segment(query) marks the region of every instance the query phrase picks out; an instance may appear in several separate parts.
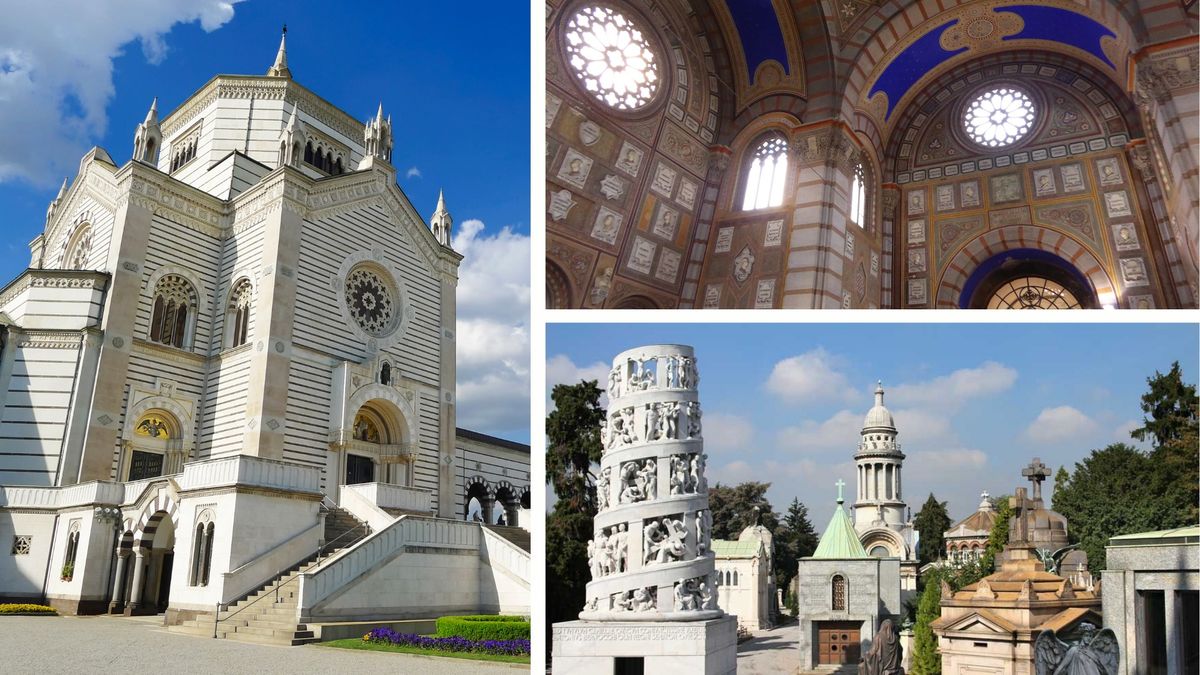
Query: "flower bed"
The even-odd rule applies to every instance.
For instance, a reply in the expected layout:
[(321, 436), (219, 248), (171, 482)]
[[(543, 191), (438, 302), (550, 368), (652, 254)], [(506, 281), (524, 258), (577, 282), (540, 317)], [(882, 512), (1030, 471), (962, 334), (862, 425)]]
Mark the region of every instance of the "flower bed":
[(0, 603), (0, 615), (21, 614), (37, 614), (56, 615), (58, 611), (48, 606), (35, 604), (19, 603), (14, 603), (4, 604)]
[(376, 644), (406, 646), (439, 651), (480, 653), (500, 655), (523, 656), (530, 654), (530, 641), (526, 639), (504, 640), (473, 640), (461, 637), (431, 637), (400, 633), (388, 628), (376, 628), (363, 636), (362, 641)]

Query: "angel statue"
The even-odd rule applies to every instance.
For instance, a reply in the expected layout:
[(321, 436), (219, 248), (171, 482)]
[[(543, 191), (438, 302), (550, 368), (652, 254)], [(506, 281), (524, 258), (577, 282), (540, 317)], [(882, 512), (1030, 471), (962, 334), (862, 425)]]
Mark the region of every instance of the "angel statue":
[(860, 663), (858, 671), (859, 675), (903, 675), (904, 671), (900, 665), (903, 659), (902, 650), (898, 632), (891, 619), (885, 619), (880, 625), (870, 650)]
[(1073, 643), (1066, 643), (1057, 638), (1053, 630), (1045, 630), (1040, 633), (1034, 645), (1036, 675), (1116, 675), (1118, 670), (1119, 648), (1115, 633), (1109, 628), (1096, 629), (1092, 623), (1084, 622), (1080, 624), (1080, 638)]

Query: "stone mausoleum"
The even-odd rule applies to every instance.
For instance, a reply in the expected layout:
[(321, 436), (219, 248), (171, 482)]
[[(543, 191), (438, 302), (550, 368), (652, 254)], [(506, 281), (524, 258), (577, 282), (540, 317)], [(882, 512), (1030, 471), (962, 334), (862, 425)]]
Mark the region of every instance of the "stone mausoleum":
[(44, 231), (32, 241), (30, 267), (0, 291), (0, 598), (48, 602), (65, 612), (163, 613), (173, 629), (207, 632), (233, 637), (291, 642), (310, 639), (321, 622), (502, 611), (529, 613), (529, 543), (523, 530), (465, 522), (473, 498), (492, 518), (515, 526), (529, 499), (529, 447), (456, 428), (456, 282), (461, 256), (451, 248), (451, 216), (441, 198), (428, 223), (396, 184), (391, 119), (380, 109), (364, 124), (294, 80), (283, 40), (265, 76), (217, 75), (160, 120), (156, 100), (135, 130), (131, 157), (121, 165), (101, 147), (88, 152), (48, 209)]

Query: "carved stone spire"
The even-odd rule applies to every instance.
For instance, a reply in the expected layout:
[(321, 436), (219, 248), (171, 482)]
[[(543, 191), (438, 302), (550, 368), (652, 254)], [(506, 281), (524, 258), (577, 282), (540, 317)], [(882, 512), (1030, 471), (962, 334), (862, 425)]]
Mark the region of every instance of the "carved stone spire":
[(48, 207), (46, 215), (46, 223), (49, 224), (58, 206), (59, 206), (66, 194), (68, 186), (68, 178), (64, 178), (63, 182), (57, 195)]
[(366, 123), (364, 131), (364, 144), (366, 151), (364, 159), (365, 164), (361, 168), (366, 168), (369, 164), (368, 159), (376, 158), (387, 162), (391, 161), (393, 144), (392, 135), (392, 128), (390, 115), (385, 119), (382, 108), (382, 103), (380, 103), (375, 117)]
[(288, 165), (299, 167), (303, 154), (303, 150), (307, 140), (303, 122), (299, 120), (297, 115), (298, 105), (293, 105), (289, 120), (280, 136), (280, 153), (279, 158), (280, 166)]
[(157, 164), (158, 157), (162, 142), (162, 135), (157, 113), (157, 99), (155, 96), (143, 122), (139, 124), (135, 132), (135, 144), (133, 156), (134, 160), (151, 164)]
[(436, 208), (430, 222), (432, 232), (440, 243), (444, 246), (450, 247), (451, 236), (452, 218), (445, 206), (443, 193), (439, 189), (439, 196)]
[(287, 63), (286, 42), (286, 38), (287, 28), (285, 23), (282, 29), (282, 35), (279, 47), (274, 63), (268, 70), (266, 74), (269, 77), (280, 77), (288, 79), (293, 79)]

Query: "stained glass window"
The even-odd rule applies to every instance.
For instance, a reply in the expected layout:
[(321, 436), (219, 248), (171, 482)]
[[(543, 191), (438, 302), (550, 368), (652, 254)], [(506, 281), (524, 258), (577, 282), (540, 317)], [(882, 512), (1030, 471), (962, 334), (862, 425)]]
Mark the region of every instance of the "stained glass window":
[(1047, 278), (1034, 276), (1023, 276), (1004, 283), (994, 292), (987, 305), (988, 309), (1080, 309), (1082, 305), (1073, 293), (1058, 283)]
[(865, 174), (864, 168), (862, 164), (857, 164), (853, 170), (850, 209), (850, 220), (861, 227), (865, 227), (866, 209), (866, 197)]
[(1035, 106), (1026, 94), (1014, 88), (1008, 87), (1000, 87), (980, 94), (968, 104), (964, 114), (964, 126), (969, 137), (977, 143), (990, 148), (998, 148), (1008, 146), (1025, 136), (1030, 129), (1035, 118)]
[(642, 32), (623, 14), (610, 7), (588, 6), (579, 10), (567, 23), (565, 33), (568, 61), (585, 88), (601, 101), (618, 110), (633, 110), (644, 106), (652, 100), (659, 86), (658, 60)]

